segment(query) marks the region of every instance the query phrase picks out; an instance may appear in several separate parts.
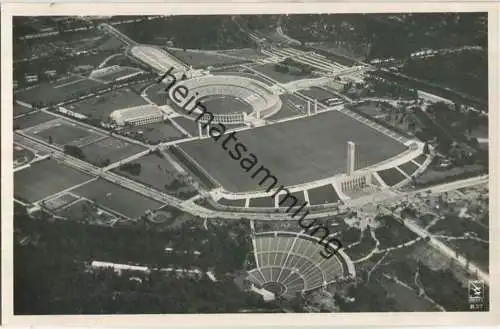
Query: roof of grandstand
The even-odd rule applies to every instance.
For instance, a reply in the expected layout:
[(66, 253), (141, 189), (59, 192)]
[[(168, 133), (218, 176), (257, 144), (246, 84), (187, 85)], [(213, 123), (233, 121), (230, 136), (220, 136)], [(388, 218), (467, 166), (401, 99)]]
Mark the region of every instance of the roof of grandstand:
[(113, 111), (110, 115), (111, 118), (116, 121), (119, 122), (131, 121), (143, 118), (146, 118), (151, 116), (162, 115), (161, 109), (154, 105), (149, 104), (145, 105), (127, 108)]
[[(280, 97), (273, 92), (269, 87), (257, 80), (245, 77), (229, 75), (228, 76), (222, 75), (212, 76), (214, 75), (206, 75), (183, 81), (179, 84), (183, 85), (188, 89), (190, 94), (196, 93), (199, 98), (212, 95), (227, 95), (235, 97), (249, 104), (255, 111), (262, 112), (279, 109), (281, 105)], [(175, 89), (171, 88), (169, 92), (171, 99), (175, 99), (172, 95)]]

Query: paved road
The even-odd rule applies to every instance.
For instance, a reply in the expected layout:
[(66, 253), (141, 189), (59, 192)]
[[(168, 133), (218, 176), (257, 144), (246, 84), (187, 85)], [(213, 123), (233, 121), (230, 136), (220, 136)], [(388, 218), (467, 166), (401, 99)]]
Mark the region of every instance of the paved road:
[[(29, 147), (51, 153), (54, 158), (70, 166), (87, 173), (101, 177), (159, 202), (170, 205), (190, 214), (204, 218), (239, 219), (245, 219), (269, 221), (274, 220), (296, 220), (286, 213), (262, 213), (240, 212), (228, 212), (208, 209), (193, 203), (182, 200), (147, 186), (143, 184), (102, 169), (83, 161), (69, 156), (52, 146), (16, 133), (14, 137), (16, 141)], [(429, 190), (441, 193), (447, 191), (468, 186), (472, 186), (482, 182), (487, 181), (487, 176), (483, 176), (441, 185), (416, 191), (409, 192), (405, 194), (401, 194), (401, 197), (425, 192)], [(326, 210), (322, 212), (309, 215), (308, 218), (318, 218), (337, 215), (340, 212), (344, 211), (347, 207), (339, 207), (339, 210)]]
[(457, 253), (452, 249), (445, 244), (434, 237), (426, 230), (413, 222), (408, 220), (403, 220), (406, 227), (418, 235), (424, 238), (428, 237), (430, 245), (442, 253), (442, 254), (450, 259), (454, 259), (463, 269), (472, 273), (477, 273), (478, 278), (489, 284), (489, 275), (481, 270), (478, 266), (471, 262), (467, 262), (467, 259), (462, 256), (457, 255)]

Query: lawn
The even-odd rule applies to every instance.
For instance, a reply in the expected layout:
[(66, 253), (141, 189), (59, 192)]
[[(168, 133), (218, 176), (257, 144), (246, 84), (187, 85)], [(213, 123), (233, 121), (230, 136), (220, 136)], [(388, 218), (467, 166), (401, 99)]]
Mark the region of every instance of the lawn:
[[(238, 76), (245, 77), (259, 81), (265, 84), (270, 86), (275, 84), (275, 83), (268, 79), (258, 75), (254, 72), (237, 72), (221, 70), (222, 71), (212, 72), (213, 75), (219, 75)], [(235, 68), (231, 68), (232, 71)]]
[(307, 102), (303, 100), (292, 94), (284, 94), (280, 96), (282, 102), (282, 106), (278, 112), (270, 117), (268, 118), (271, 120), (278, 120), (291, 117), (302, 115), (307, 112)]
[[(238, 141), (246, 146), (248, 152), (241, 152), (243, 156), (253, 153), (259, 162), (254, 168), (255, 172), (260, 164), (269, 169), (272, 174), (276, 176), (280, 184), (287, 186), (300, 184), (325, 178), (345, 172), (346, 141), (355, 141), (358, 161), (366, 166), (373, 165), (402, 152), (406, 149), (404, 145), (389, 137), (337, 111), (329, 111), (313, 116), (260, 127), (254, 129), (241, 131), (236, 134)], [(259, 180), (251, 177), (252, 173), (244, 170), (238, 161), (233, 160), (222, 146), (222, 138), (217, 142), (210, 138), (178, 144), (183, 150), (229, 191), (238, 192), (267, 188), (258, 186)], [(234, 142), (228, 145), (229, 150), (234, 149)]]
[[(139, 175), (134, 175), (124, 170), (118, 168), (113, 170), (114, 172), (147, 185), (155, 188), (163, 192), (170, 190), (173, 184), (179, 184), (174, 192), (181, 192), (186, 189), (190, 190), (192, 189), (184, 184), (182, 184), (176, 179), (179, 175), (178, 172), (170, 162), (161, 155), (153, 154), (149, 154), (131, 162), (131, 164), (137, 163), (141, 165), (141, 169)], [(165, 188), (169, 186), (169, 189)]]
[(161, 142), (166, 142), (180, 139), (186, 137), (182, 132), (178, 130), (175, 126), (168, 121), (164, 121), (162, 122), (152, 123), (145, 126), (139, 126), (127, 127), (120, 131), (120, 134), (122, 134), (144, 142), (148, 144), (157, 144)]
[(104, 135), (98, 133), (78, 126), (74, 123), (68, 122), (63, 119), (57, 119), (47, 123), (31, 128), (26, 133), (36, 138), (39, 138), (49, 143), (52, 139), (52, 143), (61, 147), (67, 144), (82, 146), (92, 143), (104, 137)]
[(268, 197), (270, 196), (266, 196), (264, 197), (259, 197), (250, 199), (249, 207), (267, 207), (274, 208), (274, 198)]
[(70, 76), (66, 79), (51, 83), (43, 82), (31, 89), (19, 92), (14, 95), (14, 98), (32, 104), (32, 103), (45, 102), (43, 103), (53, 102), (57, 103), (63, 101), (73, 98), (74, 94), (91, 92), (89, 91), (93, 88), (103, 86), (103, 84), (92, 80), (80, 77)]
[(59, 163), (54, 160), (44, 160), (33, 164), (29, 167), (20, 171), (14, 173), (14, 195), (22, 200), (26, 200), (30, 202), (35, 202), (61, 191), (82, 183), (92, 178), (92, 177)]
[(35, 155), (33, 152), (18, 145), (14, 145), (13, 148), (13, 156), (14, 166), (16, 167), (24, 164), (29, 162), (34, 159)]
[[(284, 208), (289, 208), (290, 206), (294, 206), (293, 201), (295, 200), (291, 198), (283, 199), (286, 197), (286, 193), (285, 193), (278, 195), (278, 203), (279, 207)], [(298, 191), (296, 192), (291, 193), (291, 196), (295, 197), (297, 200), (296, 207), (300, 207), (305, 201), (304, 191)]]
[(197, 122), (195, 121), (182, 116), (181, 116), (171, 119), (171, 120), (176, 122), (177, 123), (189, 133), (193, 136), (197, 136), (199, 135), (198, 126)]
[(294, 81), (301, 79), (311, 78), (311, 76), (299, 75), (294, 75), (282, 72), (279, 72), (274, 69), (275, 64), (269, 63), (270, 64), (265, 64), (253, 66), (252, 68), (257, 71), (258, 71), (271, 78), (281, 83), (286, 83)]
[(250, 113), (254, 110), (249, 104), (235, 97), (230, 96), (226, 95), (215, 95), (201, 98), (200, 101), (203, 105), (205, 105), (209, 112), (216, 114), (227, 114), (231, 113), (240, 112)]
[(95, 202), (99, 206), (106, 208), (130, 218), (135, 218), (145, 214), (146, 210), (159, 208), (161, 203), (145, 197), (130, 190), (124, 188), (117, 185), (101, 179), (83, 185), (72, 192)]
[(35, 126), (42, 123), (58, 118), (52, 115), (42, 112), (38, 111), (40, 112), (35, 112), (25, 115), (22, 117), (15, 119), (13, 124), (14, 130), (19, 129), (24, 129)]
[(28, 107), (23, 106), (16, 103), (14, 103), (13, 108), (13, 117), (14, 117), (31, 112), (34, 110)]
[(222, 198), (216, 202), (222, 205), (236, 207), (244, 207), (245, 205), (245, 199), (237, 199), (235, 200)]
[(229, 56), (221, 54), (205, 52), (195, 51), (186, 50), (186, 51), (174, 49), (167, 49), (167, 51), (189, 65), (191, 65), (195, 68), (201, 68), (209, 66), (234, 64), (246, 62), (251, 61), (242, 57), (240, 58), (236, 58)]
[(112, 112), (116, 110), (149, 104), (145, 100), (129, 88), (125, 88), (91, 98), (69, 105), (65, 106), (68, 110), (80, 113), (92, 118), (103, 119), (107, 119)]
[(162, 84), (154, 84), (146, 89), (146, 94), (149, 99), (156, 104), (160, 106), (166, 105), (169, 98), (168, 94), (164, 91), (166, 86)]
[(395, 168), (391, 168), (383, 170), (377, 172), (378, 174), (384, 181), (387, 185), (392, 186), (402, 181), (407, 178), (400, 172), (400, 171)]
[(399, 165), (399, 168), (403, 170), (406, 174), (411, 175), (417, 170), (419, 166), (414, 163), (411, 161), (408, 162), (401, 165)]
[(340, 199), (337, 193), (331, 184), (327, 184), (322, 186), (311, 189), (308, 190), (309, 200), (310, 205), (319, 205), (327, 203), (335, 203), (341, 200)]
[(107, 159), (112, 163), (127, 157), (145, 150), (143, 147), (133, 144), (126, 142), (117, 138), (112, 137), (108, 137), (86, 146), (82, 148), (82, 150), (85, 156), (85, 160), (91, 163), (96, 165), (101, 166), (103, 162)]
[(121, 67), (117, 70), (109, 73), (102, 76), (95, 77), (98, 79), (104, 81), (108, 83), (112, 82), (122, 77), (133, 74), (134, 73), (141, 72), (141, 70), (136, 68), (128, 67)]
[(316, 99), (321, 102), (325, 100), (330, 98), (337, 97), (338, 99), (338, 96), (329, 91), (326, 90), (321, 88), (315, 87), (311, 87), (311, 88), (300, 90), (300, 94), (301, 93), (311, 98)]
[(79, 201), (72, 204), (67, 207), (60, 209), (57, 213), (58, 216), (64, 217), (72, 221), (89, 223), (94, 224), (101, 224), (114, 218), (116, 218), (108, 213), (101, 211), (97, 208), (89, 201), (84, 199), (80, 199)]

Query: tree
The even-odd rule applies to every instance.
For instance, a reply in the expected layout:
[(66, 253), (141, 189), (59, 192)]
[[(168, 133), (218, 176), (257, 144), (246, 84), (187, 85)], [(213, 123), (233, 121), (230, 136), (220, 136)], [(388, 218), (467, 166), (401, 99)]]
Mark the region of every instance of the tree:
[(63, 146), (64, 153), (82, 160), (86, 158), (85, 157), (84, 153), (81, 148), (78, 147), (74, 145), (64, 145), (64, 148)]

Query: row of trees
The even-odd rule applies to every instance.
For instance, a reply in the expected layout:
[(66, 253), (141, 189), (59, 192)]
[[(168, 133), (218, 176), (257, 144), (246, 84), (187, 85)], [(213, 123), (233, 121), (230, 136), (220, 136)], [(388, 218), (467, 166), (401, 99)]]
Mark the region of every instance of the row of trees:
[(327, 41), (348, 45), (352, 48), (356, 47), (369, 46), (369, 58), (407, 57), (413, 52), (427, 48), (439, 49), (459, 47), (465, 45), (479, 45), (487, 47), (487, 23), (486, 14), (482, 13), (423, 13), (410, 15), (404, 14), (372, 14), (364, 15), (356, 14), (288, 15), (283, 19), (283, 24), (286, 28), (287, 33), (294, 38), (304, 41)]
[(226, 49), (243, 48), (253, 46), (252, 42), (246, 34), (240, 30), (238, 26), (231, 16), (220, 16), (199, 15), (195, 16), (170, 16), (154, 20), (145, 20), (137, 23), (125, 24), (118, 26), (121, 31), (135, 41), (141, 43), (165, 45), (167, 41), (173, 41), (175, 47), (187, 49)]
[(313, 70), (314, 69), (310, 66), (302, 63), (297, 62), (290, 58), (286, 58), (286, 59), (279, 63), (275, 64), (274, 68), (277, 72), (288, 73), (293, 75), (306, 76), (311, 74)]
[[(248, 238), (248, 227), (236, 221), (225, 225), (210, 225), (208, 231), (189, 220), (175, 229), (159, 232), (144, 226), (124, 227), (98, 227), (67, 221), (50, 222), (32, 219), (18, 205), (16, 209), (15, 230), (15, 314), (53, 314), (160, 313), (197, 313), (236, 312), (242, 309), (265, 309), (271, 306), (262, 302), (260, 297), (242, 292), (227, 275), (241, 269), (252, 246)], [(213, 270), (219, 282), (212, 282), (204, 276), (177, 275), (153, 270), (150, 274), (139, 272), (124, 272), (120, 275), (110, 270), (87, 271), (87, 264), (94, 260), (122, 263), (138, 264), (152, 268), (198, 268), (203, 272)], [(169, 252), (165, 251), (166, 246), (174, 249)], [(202, 255), (194, 254), (195, 249)]]

